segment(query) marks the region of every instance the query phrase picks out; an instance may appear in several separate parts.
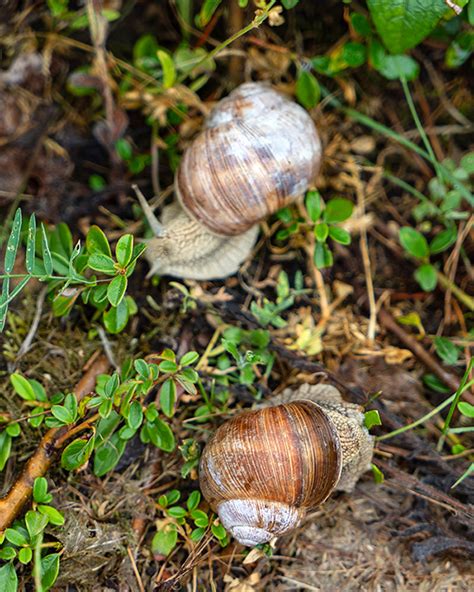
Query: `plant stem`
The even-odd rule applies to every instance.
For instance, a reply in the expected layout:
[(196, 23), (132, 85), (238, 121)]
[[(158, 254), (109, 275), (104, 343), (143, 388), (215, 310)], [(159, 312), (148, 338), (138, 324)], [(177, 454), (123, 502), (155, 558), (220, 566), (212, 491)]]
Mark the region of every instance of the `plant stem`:
[(438, 178), (442, 179), (442, 175), (441, 175), (438, 167), (439, 163), (435, 155), (429, 139), (419, 118), (406, 78), (403, 75), (400, 79), (408, 106), (418, 131), (432, 162), (437, 174)]
[(395, 141), (406, 148), (418, 154), (431, 163), (433, 167), (438, 168), (443, 178), (448, 180), (463, 196), (471, 205), (474, 204), (474, 197), (467, 187), (462, 184), (443, 164), (432, 158), (428, 152), (403, 136), (384, 125), (374, 120), (370, 117), (352, 108), (346, 107), (337, 99), (321, 84), (322, 95), (326, 98), (329, 104), (338, 109), (354, 120)]
[(453, 394), (439, 405), (427, 414), (423, 416), (414, 422), (391, 432), (375, 438), (377, 441), (381, 441), (386, 440), (393, 437), (410, 430), (425, 422), (432, 417), (438, 413), (450, 404), (456, 398), (456, 394)]
[(468, 382), (469, 376), (474, 364), (474, 358), (471, 359), (465, 372), (458, 389), (452, 399), (452, 403), (449, 410), (442, 430), (442, 434), (438, 441), (437, 448), (439, 452), (442, 448), (449, 430), (451, 420), (462, 393), (471, 385), (473, 381)]
[(474, 311), (474, 298), (470, 296), (460, 288), (446, 276), (442, 272), (438, 271), (437, 274), (438, 280), (442, 287), (451, 291), (456, 297), (456, 298), (472, 311)]
[(267, 6), (263, 9), (262, 13), (257, 16), (246, 26), (238, 31), (220, 44), (195, 64), (193, 68), (180, 76), (177, 82), (180, 83), (205, 62), (213, 58), (223, 49), (253, 29), (259, 27), (268, 17), (270, 11), (277, 0), (270, 0)]

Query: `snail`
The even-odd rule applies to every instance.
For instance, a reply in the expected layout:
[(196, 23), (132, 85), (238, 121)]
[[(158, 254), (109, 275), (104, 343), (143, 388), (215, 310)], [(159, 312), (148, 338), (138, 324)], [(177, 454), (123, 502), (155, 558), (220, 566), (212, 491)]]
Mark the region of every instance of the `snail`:
[(334, 490), (352, 491), (361, 474), (370, 468), (373, 450), (373, 438), (365, 427), (362, 408), (357, 405), (345, 402), (337, 389), (328, 385), (314, 385), (304, 384), (294, 392), (288, 389), (268, 405), (256, 410), (243, 413), (231, 419), (218, 428), (205, 446), (200, 460), (199, 475), (201, 491), (212, 509), (217, 513), (223, 526), (242, 544), (249, 546), (267, 542), (296, 528), (308, 512), (323, 503)]
[(309, 114), (300, 106), (264, 83), (244, 83), (219, 102), (211, 112), (202, 131), (185, 151), (175, 177), (176, 200), (170, 205), (163, 208), (161, 222), (156, 218), (145, 198), (138, 193), (139, 200), (155, 236), (147, 242), (146, 256), (150, 264), (150, 275), (157, 274), (192, 279), (219, 279), (235, 273), (250, 253), (256, 241), (260, 221), (303, 195), (313, 182), (318, 172), (321, 158), (321, 144), (314, 124)]

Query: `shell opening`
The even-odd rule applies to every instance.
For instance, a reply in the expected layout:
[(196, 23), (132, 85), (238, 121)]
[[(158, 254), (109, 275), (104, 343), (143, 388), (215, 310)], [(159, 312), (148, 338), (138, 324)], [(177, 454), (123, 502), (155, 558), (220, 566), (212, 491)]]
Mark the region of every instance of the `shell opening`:
[(234, 499), (221, 502), (217, 508), (218, 515), (224, 527), (242, 544), (248, 546), (264, 543), (293, 529), (299, 525), (304, 514), (304, 509), (296, 508), (280, 502), (256, 499)]

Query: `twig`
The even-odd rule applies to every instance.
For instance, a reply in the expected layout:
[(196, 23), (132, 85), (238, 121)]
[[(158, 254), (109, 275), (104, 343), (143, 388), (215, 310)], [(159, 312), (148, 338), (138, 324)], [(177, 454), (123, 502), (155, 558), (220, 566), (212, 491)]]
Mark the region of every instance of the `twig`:
[(140, 592), (145, 592), (145, 590), (142, 579), (138, 570), (134, 556), (130, 547), (127, 547), (127, 552), (131, 562), (132, 567)]
[(109, 340), (104, 329), (100, 324), (97, 327), (98, 334), (104, 349), (104, 351), (111, 366), (118, 370), (119, 370), (119, 366), (115, 360), (111, 345)]
[(441, 504), (452, 512), (470, 520), (474, 517), (474, 511), (454, 498), (435, 488), (422, 482), (415, 477), (393, 466), (387, 462), (377, 459), (376, 464), (386, 473), (390, 474), (394, 479), (394, 484), (403, 489), (411, 491), (414, 495), (421, 495), (430, 502)]
[(418, 342), (402, 328), (388, 311), (381, 309), (378, 314), (379, 321), (384, 327), (393, 333), (416, 355), (419, 360), (453, 391), (457, 391), (459, 384), (458, 378), (445, 371), (429, 353), (424, 349), (422, 345)]
[[(22, 473), (6, 495), (0, 501), (0, 535), (12, 523), (32, 494), (33, 485), (36, 478), (44, 475), (52, 464), (55, 454), (77, 426), (70, 425), (48, 430), (41, 440), (36, 451), (27, 463)], [(86, 373), (78, 383), (74, 390), (78, 403), (94, 389), (98, 375), (106, 372), (110, 366), (106, 356), (101, 356), (89, 367)]]
[[(365, 225), (361, 225), (360, 232), (360, 242), (359, 242), (364, 269), (369, 305), (369, 321), (367, 333), (367, 337), (370, 344), (373, 344), (375, 338), (377, 317), (376, 303), (373, 284), (370, 258), (368, 245), (367, 232)], [(349, 162), (349, 169), (352, 175), (356, 192), (359, 211), (359, 216), (363, 217), (365, 213), (364, 194), (362, 183), (356, 165), (355, 161)]]
[(30, 348), (33, 340), (39, 325), (43, 308), (44, 301), (48, 290), (48, 286), (44, 286), (39, 293), (37, 298), (35, 314), (30, 328), (24, 340), (19, 349), (15, 358), (15, 364)]

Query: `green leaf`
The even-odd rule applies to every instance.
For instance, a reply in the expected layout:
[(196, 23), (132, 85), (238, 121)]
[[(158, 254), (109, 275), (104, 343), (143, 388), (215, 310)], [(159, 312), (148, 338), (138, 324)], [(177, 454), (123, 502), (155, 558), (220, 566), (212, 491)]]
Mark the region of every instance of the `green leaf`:
[(193, 542), (197, 542), (202, 539), (205, 534), (206, 530), (206, 528), (195, 528), (191, 533), (190, 537)]
[(345, 198), (335, 198), (330, 200), (327, 204), (322, 216), (327, 223), (335, 223), (344, 221), (349, 218), (352, 214), (353, 210), (353, 203)]
[(107, 297), (111, 305), (115, 307), (118, 306), (123, 299), (127, 288), (128, 279), (123, 275), (117, 275), (109, 284), (107, 290)]
[(21, 228), (22, 222), (22, 215), (21, 210), (19, 207), (16, 211), (12, 226), (12, 228), (7, 244), (5, 252), (4, 266), (4, 270), (6, 274), (10, 274), (13, 269), (20, 239)]
[(5, 430), (0, 433), (0, 471), (3, 470), (10, 456), (11, 450), (12, 439)]
[(116, 271), (114, 261), (111, 257), (97, 252), (96, 252), (89, 256), (88, 262), (88, 266), (92, 269), (99, 272), (109, 275), (115, 275)]
[(103, 476), (110, 471), (116, 466), (124, 452), (127, 442), (128, 441), (120, 439), (119, 434), (113, 434), (109, 441), (97, 449), (94, 458), (94, 474), (99, 477)]
[(307, 109), (311, 109), (319, 102), (321, 91), (319, 84), (313, 74), (304, 70), (300, 70), (296, 85), (296, 96), (299, 102)]
[(170, 505), (174, 504), (178, 502), (181, 496), (181, 494), (179, 490), (173, 489), (166, 493), (167, 504)]
[(81, 439), (76, 439), (65, 448), (61, 456), (61, 466), (70, 471), (75, 470), (82, 466), (89, 459), (93, 446), (89, 444), (91, 440)]
[(296, 7), (300, 0), (281, 0), (282, 5), (288, 10), (293, 8)]
[(175, 524), (169, 524), (165, 526), (154, 535), (152, 542), (152, 552), (156, 555), (167, 556), (176, 547), (178, 535)]
[(194, 509), (190, 514), (196, 526), (201, 527), (207, 527), (209, 523), (209, 519), (207, 515), (204, 511), (198, 509)]
[(12, 563), (8, 563), (0, 568), (0, 589), (3, 592), (17, 592), (18, 586), (18, 578), (14, 567)]
[(382, 422), (378, 411), (376, 410), (370, 410), (364, 413), (364, 424), (366, 428), (370, 430), (373, 426), (382, 425)]
[(48, 238), (44, 224), (41, 224), (41, 237), (42, 251), (43, 263), (45, 270), (46, 276), (51, 276), (53, 273), (53, 267), (52, 258), (49, 246)]
[(223, 0), (205, 0), (202, 6), (198, 16), (196, 20), (199, 27), (204, 28), (210, 21), (215, 12)]
[(41, 559), (41, 581), (42, 587), (44, 592), (47, 592), (54, 584), (58, 576), (59, 572), (59, 567), (60, 553), (53, 553), (46, 556)]
[(29, 223), (27, 238), (26, 255), (25, 266), (28, 273), (32, 273), (33, 271), (35, 261), (36, 241), (35, 239), (36, 235), (36, 221), (35, 216), (33, 213), (30, 218)]
[(48, 521), (47, 517), (35, 511), (28, 511), (25, 516), (25, 521), (26, 525), (29, 535), (32, 540), (36, 537), (43, 532), (47, 525)]
[(367, 18), (361, 13), (353, 12), (350, 16), (351, 23), (353, 28), (355, 32), (359, 34), (360, 36), (365, 37), (369, 36), (372, 32), (370, 24)]
[(131, 160), (133, 156), (133, 149), (130, 143), (127, 139), (123, 138), (119, 138), (115, 143), (115, 148), (118, 154), (122, 160), (127, 162)]
[(129, 414), (127, 420), (128, 425), (131, 429), (136, 430), (141, 426), (143, 419), (143, 412), (142, 407), (140, 402), (135, 400), (131, 402), (130, 407)]
[(382, 484), (384, 481), (384, 475), (382, 471), (374, 464), (372, 462), (371, 467), (375, 483), (378, 484)]
[(36, 397), (34, 389), (29, 380), (20, 374), (14, 372), (10, 377), (10, 381), (16, 393), (22, 398), (28, 401), (32, 401), (36, 400)]
[(149, 424), (148, 430), (151, 441), (155, 446), (167, 452), (172, 452), (175, 447), (175, 440), (174, 435), (169, 425), (157, 417), (152, 424)]
[(390, 80), (395, 80), (403, 77), (409, 81), (418, 78), (420, 68), (418, 63), (412, 57), (404, 55), (393, 55), (387, 54), (384, 48), (377, 40), (373, 40), (370, 45), (369, 50), (370, 61), (375, 69), (386, 78)]
[(446, 364), (451, 365), (455, 364), (457, 362), (459, 355), (459, 351), (453, 343), (448, 339), (444, 337), (436, 337), (434, 341), (436, 352), (438, 355)]
[(447, 394), (451, 392), (449, 388), (434, 374), (425, 374), (422, 378), (424, 384), (430, 389), (436, 392), (443, 394)]
[(427, 292), (433, 291), (436, 287), (438, 279), (437, 278), (437, 272), (433, 265), (429, 264), (423, 264), (415, 271), (414, 276), (417, 281), (423, 290)]
[(219, 523), (220, 524), (212, 524), (211, 526), (211, 530), (213, 534), (218, 540), (222, 540), (226, 537), (227, 533), (223, 525)]
[(367, 52), (366, 48), (362, 43), (350, 41), (344, 44), (342, 51), (342, 59), (348, 66), (353, 67), (358, 67), (365, 63), (366, 59)]
[(86, 237), (86, 247), (89, 254), (98, 253), (110, 257), (112, 255), (110, 246), (107, 238), (103, 231), (97, 226), (93, 224), (89, 230)]
[(345, 245), (349, 245), (351, 242), (351, 236), (349, 232), (342, 228), (333, 226), (329, 226), (329, 235), (332, 239), (341, 244)]
[(430, 247), (430, 253), (435, 254), (441, 253), (447, 249), (456, 242), (457, 236), (457, 231), (456, 227), (452, 227), (444, 230), (438, 233), (431, 242)]
[(64, 524), (65, 520), (64, 516), (55, 508), (48, 505), (38, 505), (38, 511), (43, 515), (47, 516), (49, 523), (55, 525), (60, 526)]
[(367, 3), (376, 28), (386, 47), (393, 53), (401, 53), (417, 45), (434, 29), (440, 19), (447, 11), (446, 3), (442, 0), (431, 0), (427, 2), (420, 2), (420, 0), (368, 0)]
[(75, 417), (73, 415), (68, 409), (63, 406), (57, 405), (53, 405), (51, 408), (51, 412), (54, 417), (62, 423), (67, 425), (71, 424), (75, 421)]
[(48, 503), (52, 500), (52, 496), (48, 492), (48, 484), (46, 478), (42, 477), (37, 477), (34, 482), (33, 489), (33, 498), (36, 503)]
[(133, 235), (129, 234), (126, 234), (119, 239), (116, 246), (116, 258), (119, 264), (124, 268), (129, 264), (132, 258), (133, 250)]
[(104, 312), (104, 324), (107, 331), (113, 334), (117, 334), (121, 332), (126, 326), (128, 322), (129, 318), (129, 314), (128, 307), (126, 299), (122, 299), (117, 307), (113, 307), (108, 311)]
[(157, 55), (162, 67), (163, 71), (163, 85), (166, 89), (171, 88), (174, 84), (176, 80), (176, 71), (174, 63), (170, 53), (160, 49), (157, 51)]
[(461, 413), (465, 416), (470, 418), (474, 418), (474, 405), (473, 405), (468, 402), (462, 401), (458, 403), (458, 408)]
[(320, 269), (332, 266), (333, 262), (333, 256), (331, 251), (325, 243), (317, 242), (315, 246), (314, 255), (314, 262), (317, 268)]
[(174, 413), (174, 408), (176, 400), (176, 386), (174, 382), (171, 378), (168, 378), (163, 384), (160, 390), (160, 405), (163, 412), (167, 417), (172, 417)]
[(26, 536), (21, 532), (13, 528), (7, 528), (5, 531), (5, 536), (6, 540), (17, 547), (21, 547), (28, 544), (28, 540)]
[(182, 356), (179, 362), (181, 366), (186, 366), (191, 365), (198, 361), (199, 357), (198, 353), (194, 351), (190, 351), (188, 352)]
[(186, 516), (187, 512), (185, 509), (179, 506), (175, 506), (168, 509), (167, 510), (167, 514), (175, 518), (182, 518)]
[(318, 191), (312, 190), (307, 192), (305, 199), (305, 206), (309, 216), (312, 222), (316, 222), (320, 218), (322, 209), (321, 201), (321, 197)]
[(30, 547), (26, 547), (21, 549), (18, 554), (18, 558), (19, 560), (22, 564), (26, 564), (30, 562), (32, 558), (32, 550)]
[(321, 242), (325, 242), (328, 236), (329, 232), (329, 228), (327, 224), (328, 223), (323, 222), (318, 224), (317, 224), (314, 229), (314, 233), (317, 240), (317, 241)]
[(197, 490), (192, 492), (188, 498), (187, 502), (187, 506), (189, 511), (195, 510), (198, 506), (200, 502), (201, 498), (201, 493)]
[(399, 234), (400, 242), (404, 249), (411, 255), (416, 258), (421, 259), (428, 257), (429, 253), (429, 248), (425, 237), (418, 231), (410, 227), (402, 227)]

